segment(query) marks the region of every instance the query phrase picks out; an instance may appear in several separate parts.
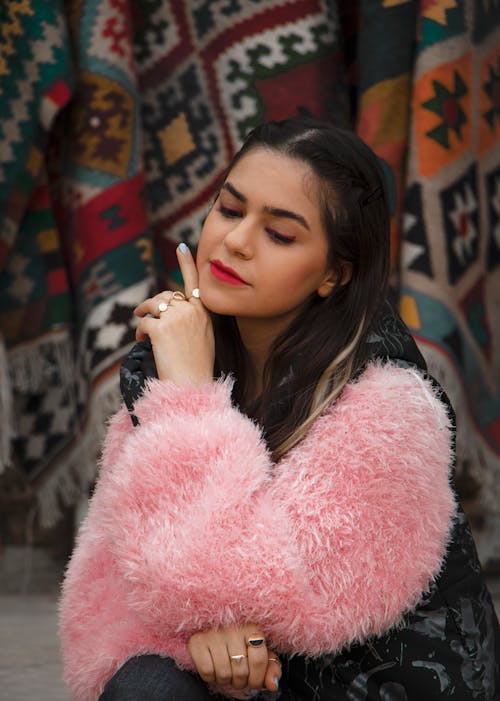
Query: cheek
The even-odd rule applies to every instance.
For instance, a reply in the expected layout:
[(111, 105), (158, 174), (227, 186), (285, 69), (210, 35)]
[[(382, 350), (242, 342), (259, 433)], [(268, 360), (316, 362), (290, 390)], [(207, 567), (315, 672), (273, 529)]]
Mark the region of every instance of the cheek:
[(211, 228), (207, 218), (201, 230), (198, 244), (197, 249), (196, 262), (198, 266), (204, 263), (209, 256), (209, 252), (211, 245), (211, 236), (210, 234)]
[(224, 237), (227, 226), (216, 209), (212, 208), (208, 213), (201, 229), (197, 249), (200, 256), (200, 260), (209, 258), (213, 252), (214, 247), (219, 245)]
[(294, 264), (290, 263), (277, 267), (276, 265), (269, 273), (269, 279), (277, 286), (281, 287), (285, 293), (289, 295), (295, 293), (308, 293), (314, 291), (320, 284), (324, 277), (326, 264), (326, 257), (320, 255), (308, 259), (302, 255)]

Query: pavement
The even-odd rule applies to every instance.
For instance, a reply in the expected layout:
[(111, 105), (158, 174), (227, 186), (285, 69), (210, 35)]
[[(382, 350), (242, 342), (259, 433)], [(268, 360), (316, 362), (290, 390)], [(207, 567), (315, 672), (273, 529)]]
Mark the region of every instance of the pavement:
[[(0, 701), (71, 701), (61, 679), (62, 667), (57, 632), (57, 593), (10, 594), (0, 595)], [(500, 617), (500, 577), (488, 580), (489, 588), (493, 595), (497, 612)]]
[(9, 594), (0, 596), (0, 701), (71, 701), (62, 679), (62, 668), (57, 631), (57, 595), (53, 594), (27, 594), (21, 595)]

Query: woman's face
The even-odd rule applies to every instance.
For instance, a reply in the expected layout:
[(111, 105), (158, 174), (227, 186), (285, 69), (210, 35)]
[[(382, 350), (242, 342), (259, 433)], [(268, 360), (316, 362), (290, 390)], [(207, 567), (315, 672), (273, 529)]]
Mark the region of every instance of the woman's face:
[(197, 256), (201, 299), (206, 307), (214, 312), (239, 318), (275, 320), (281, 328), (293, 318), (307, 299), (313, 294), (328, 295), (334, 284), (333, 276), (327, 269), (328, 242), (321, 220), (314, 175), (307, 165), (297, 160), (263, 148), (256, 148), (244, 156), (230, 172), (203, 226)]

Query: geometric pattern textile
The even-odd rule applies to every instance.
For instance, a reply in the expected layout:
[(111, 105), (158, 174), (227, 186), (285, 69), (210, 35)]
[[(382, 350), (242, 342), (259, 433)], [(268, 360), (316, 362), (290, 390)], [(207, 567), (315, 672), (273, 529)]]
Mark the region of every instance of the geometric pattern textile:
[[(64, 263), (60, 236), (56, 226), (47, 180), (46, 157), (50, 133), (56, 117), (69, 101), (74, 90), (68, 36), (58, 3), (21, 3), (9, 1), (3, 4), (0, 19), (0, 155), (0, 330), (2, 390), (2, 404), (8, 408), (8, 420), (2, 419), (0, 442), (1, 452), (0, 469), (12, 459), (12, 442), (15, 434), (19, 437), (30, 430), (19, 413), (19, 403), (27, 390), (44, 394), (51, 377), (57, 376), (60, 383), (74, 381), (71, 370), (70, 283)], [(54, 434), (59, 435), (75, 424), (76, 416), (71, 410), (54, 423)], [(57, 401), (68, 406), (68, 397), (62, 389), (63, 396)], [(34, 346), (26, 346), (33, 339)]]
[(500, 56), (496, 39), (500, 22), (498, 2), (463, 0), (356, 0), (75, 0), (48, 2), (4, 0), (0, 16), (0, 377), (10, 377), (10, 396), (0, 391), (0, 404), (13, 418), (2, 426), (0, 457), (9, 453), (39, 497), (41, 521), (46, 525), (57, 521), (61, 499), (71, 504), (94, 480), (99, 444), (107, 418), (118, 402), (118, 366), (133, 342), (132, 308), (157, 286), (181, 282), (174, 249), (180, 240), (195, 248), (215, 187), (248, 130), (265, 120), (307, 113), (355, 129), (379, 156), (387, 176), (392, 203), (391, 245), (394, 283), (399, 293), (401, 311), (436, 377), (450, 395), (458, 415), (458, 475), (476, 490), (474, 503), (484, 517), (479, 543), (483, 560), (499, 558), (499, 335), (500, 215), (499, 108)]
[[(12, 457), (38, 492), (43, 524), (56, 521), (60, 496), (69, 503), (90, 484), (95, 474), (97, 449), (106, 418), (117, 402), (117, 367), (133, 338), (131, 309), (151, 291), (156, 269), (178, 279), (174, 250), (179, 239), (195, 245), (214, 187), (247, 130), (264, 119), (304, 112), (349, 124), (349, 101), (341, 54), (340, 23), (335, 2), (329, 8), (317, 0), (281, 1), (273, 0), (176, 2), (169, 0), (71, 0), (66, 4), (9, 3), (5, 26), (18, 54), (6, 52), (7, 100), (2, 103), (8, 125), (17, 121), (19, 134), (12, 138), (12, 129), (0, 135), (5, 200), (2, 210), (16, 215), (0, 233), (4, 255), (0, 269), (0, 323), (8, 350), (16, 430)], [(47, 108), (47, 96), (55, 88), (51, 117), (41, 135), (34, 136), (38, 115)], [(41, 87), (23, 83), (24, 52), (31, 58), (29, 75), (39, 74)], [(21, 89), (26, 105), (21, 113), (18, 109)]]
[(410, 111), (411, 79), (414, 58), (415, 2), (374, 2), (364, 0), (358, 4), (361, 18), (356, 36), (356, 72), (358, 76), (358, 103), (355, 118), (355, 127), (358, 134), (375, 152), (382, 161), (387, 178), (392, 202), (391, 237), (392, 264), (394, 268), (399, 254), (401, 213), (406, 183), (405, 161), (407, 152)]
[(459, 482), (468, 486), (470, 515), (476, 526), (476, 537), (483, 562), (500, 562), (500, 179), (500, 112), (498, 102), (500, 83), (500, 8), (499, 4), (459, 0), (452, 2), (434, 2), (421, 5), (412, 97), (412, 115), (409, 142), (407, 182), (402, 228), (400, 310), (420, 346), (432, 373), (446, 389), (457, 414), (457, 471)]
[(118, 406), (118, 366), (134, 339), (132, 308), (149, 294), (153, 286), (152, 249), (142, 196), (144, 180), (142, 163), (131, 23), (126, 2), (74, 0), (68, 4), (8, 1), (0, 16), (0, 75), (2, 98), (0, 105), (0, 326), (7, 351), (7, 375), (10, 382), (11, 431), (9, 435), (10, 457), (38, 497), (40, 525), (51, 525), (59, 519), (61, 503), (71, 503), (87, 492), (94, 479), (99, 446), (109, 414)]

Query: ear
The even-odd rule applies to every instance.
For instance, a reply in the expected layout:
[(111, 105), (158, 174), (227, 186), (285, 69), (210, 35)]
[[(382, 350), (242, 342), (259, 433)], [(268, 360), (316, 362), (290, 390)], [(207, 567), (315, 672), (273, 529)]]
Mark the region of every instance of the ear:
[(316, 291), (318, 295), (323, 298), (329, 297), (328, 296), (336, 286), (337, 282), (337, 275), (332, 272), (326, 276)]
[(316, 291), (319, 296), (325, 298), (330, 294), (337, 285), (344, 285), (348, 283), (352, 276), (352, 264), (348, 262), (342, 262), (341, 267), (339, 271), (331, 271), (327, 272), (324, 279)]

